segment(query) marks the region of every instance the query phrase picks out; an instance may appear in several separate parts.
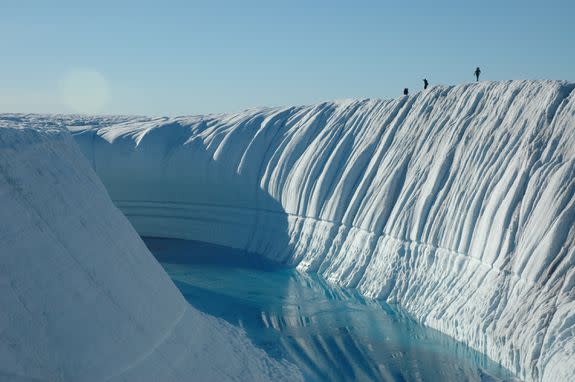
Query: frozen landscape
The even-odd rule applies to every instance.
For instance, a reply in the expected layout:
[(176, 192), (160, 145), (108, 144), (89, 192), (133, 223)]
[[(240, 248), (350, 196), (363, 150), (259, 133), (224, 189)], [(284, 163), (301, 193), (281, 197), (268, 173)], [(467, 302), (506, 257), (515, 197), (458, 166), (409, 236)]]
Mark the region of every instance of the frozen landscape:
[(241, 330), (190, 307), (137, 235), (201, 241), (239, 249), (318, 275), (333, 284), (356, 289), (366, 297), (397, 304), (422, 323), (480, 351), (527, 381), (574, 381), (575, 375), (575, 84), (558, 81), (506, 81), (435, 87), (416, 95), (390, 100), (349, 100), (286, 108), (263, 108), (232, 114), (172, 118), (55, 116), (0, 114), (0, 275), (3, 309), (0, 313), (0, 375), (15, 380), (166, 380), (178, 380), (190, 374), (214, 380), (297, 380), (303, 377), (295, 366), (271, 358), (248, 340)]
[(273, 360), (253, 346), (241, 330), (190, 307), (122, 214), (114, 207), (101, 183), (66, 130), (47, 123), (32, 123), (28, 118), (0, 116), (0, 319), (0, 381), (188, 381), (191, 375), (197, 381), (258, 380), (301, 380), (301, 373), (293, 367)]

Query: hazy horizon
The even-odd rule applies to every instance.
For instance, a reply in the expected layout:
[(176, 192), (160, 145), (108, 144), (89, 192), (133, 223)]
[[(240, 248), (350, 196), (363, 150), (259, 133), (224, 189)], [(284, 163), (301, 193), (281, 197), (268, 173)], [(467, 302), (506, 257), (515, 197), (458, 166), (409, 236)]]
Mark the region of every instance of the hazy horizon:
[(474, 81), (473, 70), (479, 65), (483, 71), (481, 80), (534, 79), (573, 80), (575, 53), (570, 47), (575, 39), (571, 18), (575, 11), (575, 3), (568, 1), (509, 1), (504, 4), (493, 1), (477, 2), (475, 7), (453, 1), (409, 3), (318, 1), (312, 5), (300, 0), (279, 4), (260, 1), (194, 1), (140, 2), (126, 1), (120, 6), (108, 0), (81, 6), (77, 1), (57, 1), (53, 2), (27, 1), (4, 5), (0, 18), (0, 32), (3, 36), (4, 55), (0, 63), (0, 112), (174, 115), (232, 112), (254, 107), (305, 104), (326, 100), (350, 98), (396, 98), (406, 86), (413, 94), (421, 89), (424, 76), (433, 84), (450, 85)]

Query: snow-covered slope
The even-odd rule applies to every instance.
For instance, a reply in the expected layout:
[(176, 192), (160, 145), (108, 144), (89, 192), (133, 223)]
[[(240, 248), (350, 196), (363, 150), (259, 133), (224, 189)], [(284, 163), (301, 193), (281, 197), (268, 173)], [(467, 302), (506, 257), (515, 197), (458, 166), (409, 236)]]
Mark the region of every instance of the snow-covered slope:
[(298, 380), (302, 376), (290, 366), (276, 362), (251, 344), (244, 333), (222, 321), (205, 315), (190, 307), (152, 256), (124, 216), (113, 205), (103, 186), (78, 148), (68, 131), (57, 127), (55, 123), (37, 120), (33, 117), (1, 115), (0, 124), (0, 381), (149, 381)]
[(414, 96), (387, 101), (375, 100), (331, 102), (305, 107), (263, 109), (234, 114), (165, 119), (133, 118), (59, 118), (57, 122), (68, 126), (115, 201), (140, 234), (201, 240), (245, 249), (319, 273), (335, 283), (358, 288), (366, 295), (399, 303), (426, 324), (439, 329), (485, 353), (528, 380), (562, 381), (575, 380), (575, 267), (575, 84), (549, 81), (512, 81), (434, 88)]

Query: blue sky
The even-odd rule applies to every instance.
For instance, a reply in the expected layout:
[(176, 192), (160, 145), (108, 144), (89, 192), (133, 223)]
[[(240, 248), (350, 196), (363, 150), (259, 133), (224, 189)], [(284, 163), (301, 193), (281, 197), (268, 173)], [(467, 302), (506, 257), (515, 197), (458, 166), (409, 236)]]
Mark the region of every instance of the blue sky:
[[(472, 81), (474, 68), (480, 65), (487, 80), (539, 78), (575, 80), (575, 30), (574, 26), (575, 1), (412, 1), (346, 1), (334, 0), (254, 1), (120, 1), (48, 1), (2, 0), (0, 7), (0, 112), (71, 112), (78, 111), (119, 114), (174, 115), (237, 111), (252, 107), (303, 104), (342, 98), (390, 98), (399, 96), (404, 86), (419, 92), (424, 76), (433, 84), (454, 84)], [(73, 103), (74, 97), (100, 101), (95, 111)]]

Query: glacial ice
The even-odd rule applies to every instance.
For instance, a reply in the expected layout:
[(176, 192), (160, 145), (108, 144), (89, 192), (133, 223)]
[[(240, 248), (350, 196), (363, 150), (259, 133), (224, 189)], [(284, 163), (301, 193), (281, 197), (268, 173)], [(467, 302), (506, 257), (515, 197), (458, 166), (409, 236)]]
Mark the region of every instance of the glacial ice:
[(106, 186), (112, 198), (141, 234), (201, 240), (249, 250), (320, 274), (334, 283), (357, 288), (367, 296), (397, 302), (423, 322), (472, 346), (515, 372), (522, 380), (575, 380), (575, 266), (575, 84), (558, 81), (506, 81), (435, 87), (415, 95), (391, 100), (355, 100), (323, 103), (311, 106), (249, 110), (238, 114), (171, 118), (134, 118), (112, 122), (104, 118), (83, 121), (90, 126), (70, 126), (79, 144)]
[(233, 114), (170, 118), (125, 117), (19, 116), (35, 124), (54, 123), (68, 128), (116, 203), (141, 235), (198, 240), (244, 249), (321, 275), (333, 283), (356, 288), (367, 296), (397, 303), (427, 325), (440, 330), (488, 355), (528, 381), (575, 381), (575, 90), (575, 84), (561, 81), (505, 81), (434, 87), (418, 94), (393, 100), (349, 100), (286, 108), (264, 108)]
[(273, 360), (250, 342), (244, 332), (220, 320), (197, 311), (187, 303), (122, 214), (112, 203), (104, 187), (67, 130), (53, 122), (36, 120), (33, 116), (0, 115), (0, 381), (180, 381), (193, 379), (198, 381), (255, 380), (301, 380), (302, 376), (294, 366)]

